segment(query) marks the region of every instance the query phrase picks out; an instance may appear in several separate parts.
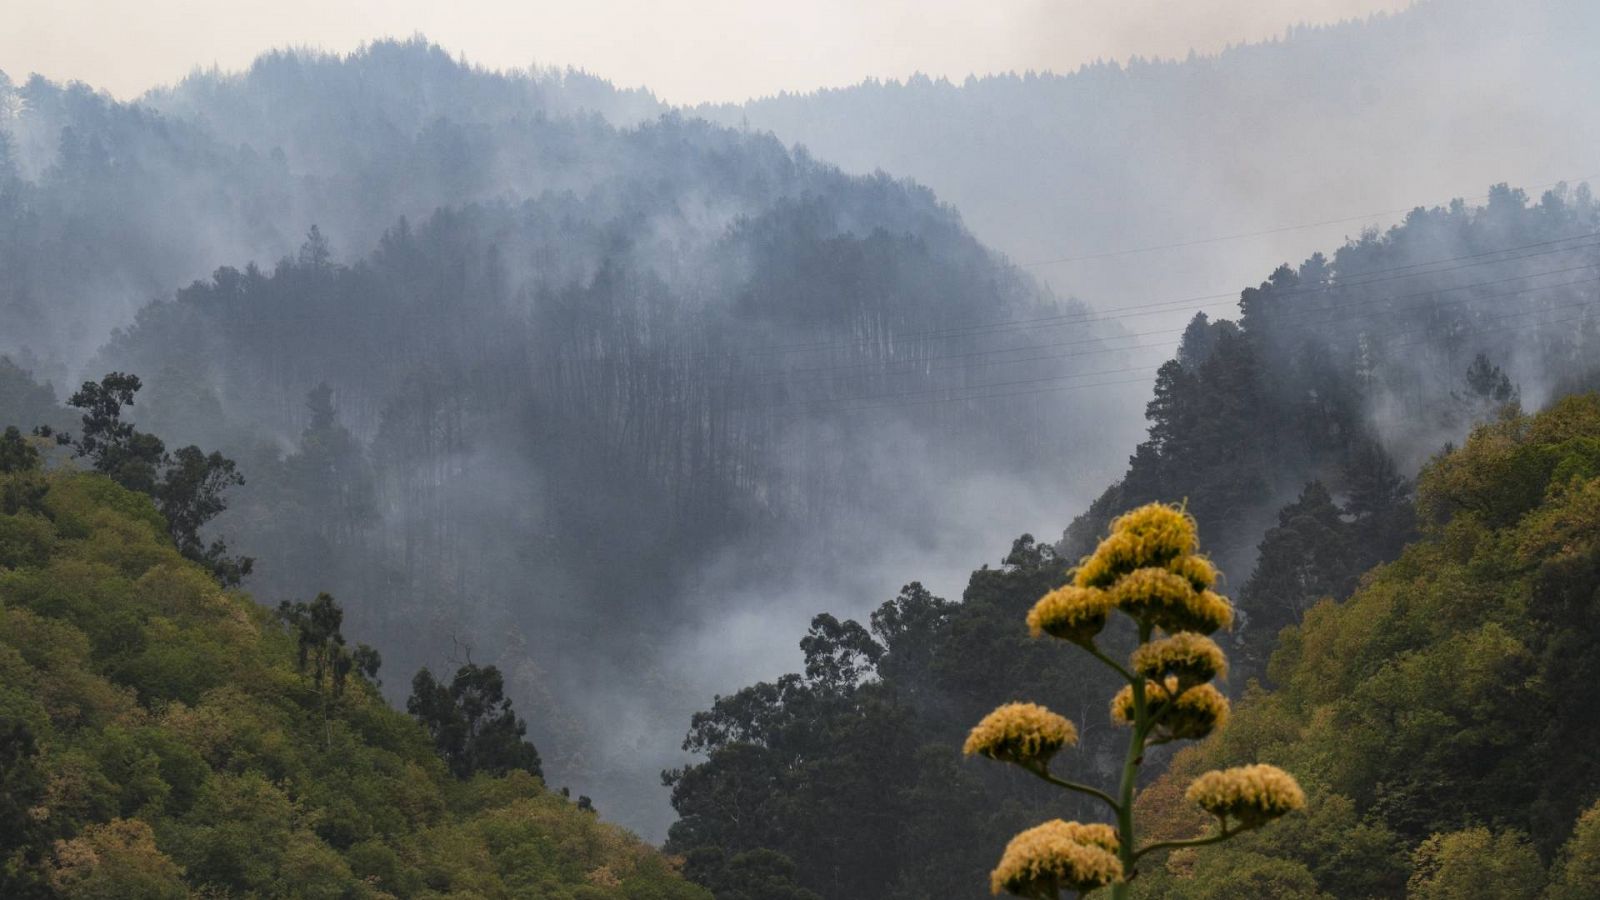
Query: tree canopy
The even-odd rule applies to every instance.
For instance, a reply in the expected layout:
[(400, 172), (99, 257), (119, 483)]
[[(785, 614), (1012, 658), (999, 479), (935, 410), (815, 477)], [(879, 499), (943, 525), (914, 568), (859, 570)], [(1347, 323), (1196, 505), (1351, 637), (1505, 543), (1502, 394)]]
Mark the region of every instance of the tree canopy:
[(0, 893), (9, 898), (178, 898), (194, 896), (410, 897), (697, 898), (707, 895), (682, 880), (666, 857), (542, 786), (535, 763), (456, 779), (424, 727), (387, 705), (373, 683), (376, 655), (344, 654), (338, 606), (325, 596), (277, 617), (245, 596), (220, 588), (209, 570), (180, 554), (154, 501), (98, 472), (41, 471), (14, 429), (0, 439), (0, 486), (8, 497), (18, 485), (38, 502), (0, 513)]

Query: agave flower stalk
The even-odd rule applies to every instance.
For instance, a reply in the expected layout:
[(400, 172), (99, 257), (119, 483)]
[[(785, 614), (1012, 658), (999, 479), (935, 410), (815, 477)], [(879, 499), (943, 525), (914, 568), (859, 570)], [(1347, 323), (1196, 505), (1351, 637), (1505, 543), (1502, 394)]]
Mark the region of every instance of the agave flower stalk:
[[(1026, 618), (1031, 633), (1072, 643), (1116, 672), (1126, 683), (1110, 703), (1113, 722), (1131, 729), (1116, 793), (1057, 776), (1049, 767), (1058, 752), (1077, 743), (1077, 726), (1036, 703), (1010, 703), (998, 707), (972, 729), (963, 752), (1017, 765), (1059, 788), (1093, 797), (1106, 807), (1115, 824), (1050, 821), (1019, 833), (1009, 844), (991, 876), (991, 890), (1041, 900), (1055, 900), (1068, 889), (1083, 896), (1109, 886), (1114, 900), (1126, 900), (1141, 859), (1154, 852), (1218, 843), (1304, 807), (1304, 793), (1291, 775), (1267, 764), (1204, 773), (1189, 786), (1185, 797), (1217, 819), (1217, 831), (1198, 838), (1138, 844), (1133, 813), (1139, 773), (1148, 748), (1173, 741), (1202, 739), (1227, 723), (1228, 698), (1211, 683), (1227, 673), (1227, 657), (1210, 635), (1232, 625), (1233, 609), (1228, 600), (1212, 590), (1218, 579), (1217, 569), (1198, 551), (1197, 527), (1185, 509), (1152, 503), (1114, 519), (1109, 535), (1071, 572), (1071, 581), (1041, 597)], [(1126, 665), (1106, 654), (1095, 642), (1116, 614), (1132, 619), (1139, 641)]]

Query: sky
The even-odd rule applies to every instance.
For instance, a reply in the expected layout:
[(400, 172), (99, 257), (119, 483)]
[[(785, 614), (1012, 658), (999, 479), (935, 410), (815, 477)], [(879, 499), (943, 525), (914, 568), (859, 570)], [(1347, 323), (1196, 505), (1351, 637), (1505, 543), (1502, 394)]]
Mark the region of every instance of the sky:
[(625, 87), (646, 86), (671, 104), (736, 101), (777, 92), (852, 84), (868, 77), (902, 77), (916, 72), (959, 79), (972, 74), (1031, 69), (1065, 71), (1095, 59), (1214, 52), (1229, 44), (1272, 38), (1294, 24), (1327, 22), (1405, 8), (1411, 0), (807, 0), (454, 0), (51, 0), (0, 0), (0, 69), (17, 82), (35, 72), (56, 80), (80, 80), (126, 100), (152, 87), (176, 81), (197, 66), (239, 70), (265, 49), (294, 45), (346, 53), (371, 39), (421, 34), (478, 64), (507, 69), (532, 65), (582, 68)]

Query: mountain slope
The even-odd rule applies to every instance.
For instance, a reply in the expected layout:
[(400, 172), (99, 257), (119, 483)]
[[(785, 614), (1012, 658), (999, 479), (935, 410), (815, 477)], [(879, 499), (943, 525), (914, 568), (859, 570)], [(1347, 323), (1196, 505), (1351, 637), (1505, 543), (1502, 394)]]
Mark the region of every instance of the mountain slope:
[(699, 897), (654, 850), (553, 793), (527, 773), (457, 782), (448, 775), (421, 726), (385, 705), (375, 685), (356, 675), (340, 693), (296, 664), (296, 639), (271, 614), (241, 595), (220, 591), (204, 570), (179, 556), (151, 502), (97, 475), (60, 471), (45, 475), (14, 430), (0, 444), (0, 768), (5, 783), (0, 802), (0, 892), (9, 897), (185, 897), (194, 892), (239, 895), (327, 897), (537, 896), (575, 898)]
[[(1312, 791), (1311, 816), (1293, 831), (1260, 833), (1196, 870), (1176, 857), (1146, 896), (1226, 896), (1228, 872), (1265, 857), (1314, 876), (1314, 883), (1333, 896), (1451, 896), (1444, 887), (1491, 860), (1499, 869), (1478, 871), (1477, 893), (1510, 897), (1539, 897), (1546, 864), (1555, 861), (1553, 897), (1591, 896), (1597, 888), (1591, 807), (1600, 799), (1600, 771), (1594, 756), (1595, 640), (1600, 634), (1600, 394), (1570, 396), (1535, 416), (1511, 415), (1477, 429), (1465, 445), (1431, 463), (1417, 481), (1423, 536), (1397, 560), (1368, 574), (1348, 601), (1321, 603), (1284, 635), (1271, 663), (1275, 691), (1250, 693), (1227, 729), (1206, 744), (1180, 754), (1166, 778), (1176, 787), (1207, 767), (1258, 756), (1293, 770)], [(1159, 788), (1148, 793), (1145, 812), (1153, 822), (1184, 822), (1168, 805), (1175, 793)]]
[[(702, 697), (732, 684), (728, 672), (767, 673), (789, 645), (764, 624), (802, 626), (817, 597), (867, 597), (899, 583), (887, 560), (926, 560), (1054, 520), (1047, 508), (1083, 502), (1082, 485), (1102, 483), (1126, 434), (1100, 384), (1123, 363), (1109, 327), (993, 255), (931, 191), (887, 176), (852, 177), (774, 139), (672, 115), (622, 128), (580, 108), (586, 81), (478, 71), (419, 41), (377, 44), (346, 57), (277, 53), (242, 75), (201, 74), (140, 104), (116, 104), (83, 88), (32, 80), (12, 91), (9, 165), (0, 192), (0, 253), (18, 265), (0, 295), (22, 327), (0, 334), (37, 378), (64, 386), (114, 370), (137, 373), (147, 386), (131, 414), (148, 430), (226, 451), (250, 480), (221, 526), (262, 563), (252, 587), (269, 601), (332, 590), (358, 625), (408, 671), (462, 645), (504, 664), (550, 770), (650, 834), (664, 833), (667, 814), (657, 777), (677, 724)], [(703, 643), (728, 620), (741, 631), (712, 658)], [(1075, 428), (1079, 411), (1106, 427)]]
[[(1548, 193), (1536, 204), (1502, 184), (1485, 206), (1416, 210), (1398, 227), (1314, 256), (1240, 293), (1238, 320), (1192, 319), (1175, 357), (1161, 366), (1146, 412), (1150, 434), (1132, 453), (1127, 470), (1050, 546), (1024, 536), (1000, 566), (974, 571), (961, 603), (949, 603), (914, 584), (859, 623), (820, 615), (802, 640), (805, 669), (722, 697), (691, 719), (684, 749), (707, 755), (670, 774), (678, 813), (668, 846), (689, 856), (691, 877), (722, 893), (724, 861), (763, 849), (790, 856), (804, 886), (828, 898), (925, 896), (933, 890), (981, 892), (985, 873), (1013, 833), (1048, 816), (1085, 813), (1020, 776), (959, 765), (964, 732), (997, 702), (1043, 702), (1081, 725), (1073, 765), (1090, 783), (1111, 777), (1121, 758), (1103, 698), (1114, 687), (1097, 664), (1029, 639), (1022, 618), (1104, 536), (1110, 516), (1151, 501), (1182, 502), (1195, 517), (1240, 616), (1226, 643), (1234, 664), (1230, 693), (1237, 697), (1253, 681), (1289, 677), (1266, 664), (1281, 631), (1326, 597), (1342, 599), (1373, 565), (1392, 560), (1415, 534), (1418, 507), (1407, 472), (1476, 423), (1514, 412), (1520, 394), (1531, 402), (1594, 388), (1600, 367), (1600, 291), (1596, 277), (1596, 207), (1587, 189)], [(1544, 471), (1509, 462), (1500, 469), (1519, 498), (1538, 500)], [(895, 850), (839, 862), (835, 848), (869, 845), (868, 832), (893, 834)], [(1215, 897), (1271, 895), (1269, 891), (1232, 882)], [(1356, 827), (1349, 839), (1378, 841), (1379, 857), (1399, 845)], [(866, 810), (894, 810), (897, 826), (879, 825)], [(1297, 769), (1250, 746), (1236, 760), (1264, 759)], [(1425, 519), (1435, 513), (1427, 483), (1419, 507)], [(765, 830), (743, 826), (753, 816), (780, 824)], [(1263, 877), (1282, 875), (1282, 860), (1271, 860)], [(1385, 885), (1393, 867), (1369, 873)], [(1406, 776), (1398, 759), (1386, 777)], [(1397, 793), (1395, 805), (1424, 801)]]

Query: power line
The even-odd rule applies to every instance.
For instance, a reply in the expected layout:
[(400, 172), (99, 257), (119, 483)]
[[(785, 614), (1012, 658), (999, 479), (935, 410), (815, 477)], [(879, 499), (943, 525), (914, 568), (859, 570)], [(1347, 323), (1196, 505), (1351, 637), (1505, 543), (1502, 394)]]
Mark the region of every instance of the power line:
[[(1148, 383), (1148, 377), (1158, 370), (1149, 370), (1144, 376), (1120, 380), (1077, 385), (1072, 385), (996, 394), (958, 397), (936, 398), (900, 403), (887, 403), (806, 411), (808, 414), (818, 412), (845, 413), (943, 403), (963, 403), (987, 400), (1000, 400), (1039, 395), (1063, 393), (1094, 388)], [(1588, 316), (1577, 316), (1537, 324), (1554, 325), (1585, 321)], [(1479, 333), (1490, 330), (1486, 327), (1457, 333)], [(1597, 302), (1592, 299), (1581, 304), (1570, 304), (1566, 306), (1587, 306)], [(1421, 345), (1421, 340), (1395, 346), (1404, 347)], [(783, 418), (798, 419), (802, 414), (794, 414)], [(1417, 332), (1427, 329), (1412, 329)]]
[[(1581, 315), (1547, 321), (1537, 321), (1508, 326), (1503, 329), (1481, 326), (1454, 332), (1453, 335), (1472, 334), (1479, 334), (1489, 331), (1515, 330), (1533, 326), (1549, 326), (1581, 322), (1589, 320), (1589, 315)], [(1525, 311), (1521, 313), (1493, 317), (1487, 321), (1498, 321), (1557, 310), (1573, 308), (1585, 308), (1599, 302), (1594, 298), (1583, 302), (1558, 305), (1539, 310)], [(1421, 340), (1413, 340), (1392, 345), (1394, 349), (1421, 346), (1427, 342)], [(1412, 331), (1424, 331), (1427, 329), (1413, 329)]]
[[(818, 401), (793, 401), (775, 406), (811, 404), (804, 414), (855, 411), (859, 409), (876, 409), (902, 405), (893, 403), (861, 407), (839, 407), (829, 408), (830, 404), (895, 398), (945, 392), (980, 390), (1041, 384), (1073, 378), (1092, 377), (1138, 372), (1146, 373), (1144, 377), (1106, 384), (1123, 384), (1143, 381), (1157, 370), (1148, 366), (1137, 366), (1084, 373), (1073, 373), (1029, 379), (973, 385), (939, 387), (846, 398), (829, 398)], [(1599, 282), (1600, 275), (1559, 284), (1534, 287), (1476, 298), (1482, 300), (1499, 299)], [(1596, 304), (1596, 298), (1591, 297), (1581, 301), (1496, 316), (1483, 321), (1496, 322), (1565, 309), (1587, 307)], [(939, 398), (927, 402), (961, 402), (1017, 396), (1026, 396), (1046, 391), (1029, 391)], [(1389, 336), (1430, 332), (1434, 326), (1420, 325), (1412, 328), (1389, 332)], [(1064, 390), (1104, 385), (1069, 385), (1052, 390)], [(1455, 334), (1476, 333), (1490, 329), (1481, 326)], [(1370, 318), (1370, 314), (1337, 318), (1343, 320)], [(1376, 315), (1388, 315), (1403, 311), (1384, 310)], [(1399, 347), (1414, 346), (1421, 341), (1394, 345)], [(1582, 316), (1560, 322), (1583, 320)], [(769, 409), (774, 405), (764, 405), (762, 409)], [(1598, 264), (1581, 268), (1595, 268)]]
[[(982, 336), (986, 333), (1000, 333), (1015, 330), (1063, 325), (1124, 319), (1171, 310), (1165, 309), (1206, 301), (1237, 298), (1242, 291), (1231, 291), (1119, 307), (1115, 312), (1078, 311), (1024, 319), (1010, 319), (895, 334), (895, 341)], [(1303, 293), (1318, 293), (1331, 289), (1362, 286), (1387, 279), (1373, 277), (1449, 263), (1461, 262), (1538, 248), (1552, 248), (1545, 253), (1531, 254), (1509, 260), (1491, 260), (1475, 264), (1491, 264), (1542, 255), (1586, 249), (1600, 244), (1582, 244), (1566, 248), (1554, 245), (1599, 238), (1600, 232), (1591, 231), (1559, 238), (1370, 270), (1354, 274), (1349, 281), (1339, 281), (1327, 286), (1317, 286), (1279, 291), (1277, 296), (1292, 296)], [(780, 345), (721, 355), (733, 357), (802, 352), (816, 352), (832, 349), (850, 349), (861, 345), (861, 340), (837, 339), (806, 344)], [(1442, 273), (1450, 270), (1415, 272), (1393, 277), (1400, 278)]]
[[(843, 413), (908, 406), (956, 402), (969, 402), (977, 400), (1004, 399), (1045, 394), (1058, 393), (1091, 388), (1145, 383), (1148, 377), (1140, 377), (1113, 381), (997, 394), (968, 397), (934, 398), (903, 403), (892, 403), (818, 410), (824, 412)], [(800, 418), (797, 414), (788, 418)]]
[[(1186, 328), (1171, 328), (1104, 337), (1090, 337), (1008, 348), (994, 348), (928, 356), (900, 361), (870, 361), (832, 366), (804, 367), (770, 373), (771, 379), (756, 384), (793, 384), (795, 374), (817, 377), (865, 369), (881, 369), (887, 366), (900, 366), (904, 372), (883, 372), (878, 374), (919, 374), (919, 368), (931, 371), (975, 365), (970, 363), (959, 366), (925, 367), (928, 362), (974, 358), (1028, 351), (1103, 344), (1111, 340), (1181, 334)], [(1491, 287), (1516, 281), (1591, 269), (1600, 263), (1590, 264), (1516, 275), (1511, 277), (1432, 289), (1405, 294), (1389, 295), (1348, 302), (1332, 309), (1341, 310), (1482, 287)], [(1106, 352), (1132, 351), (1139, 347), (1105, 347), (1078, 354), (1054, 354), (983, 363), (989, 365), (1035, 361)], [(1297, 315), (1301, 317), (1317, 315), (1331, 310), (1306, 310)], [(1274, 299), (1306, 292), (1285, 291), (1273, 293)], [(1278, 321), (1296, 321), (1296, 312), (1278, 316)], [(1461, 266), (1428, 273), (1441, 274), (1471, 267)], [(1374, 279), (1351, 286), (1365, 286), (1391, 279)], [(1565, 252), (1569, 249), (1585, 249), (1596, 244), (1550, 252)], [(1529, 254), (1516, 260), (1547, 254)], [(1332, 293), (1323, 288), (1314, 293)]]

